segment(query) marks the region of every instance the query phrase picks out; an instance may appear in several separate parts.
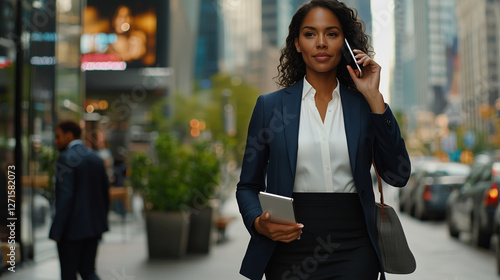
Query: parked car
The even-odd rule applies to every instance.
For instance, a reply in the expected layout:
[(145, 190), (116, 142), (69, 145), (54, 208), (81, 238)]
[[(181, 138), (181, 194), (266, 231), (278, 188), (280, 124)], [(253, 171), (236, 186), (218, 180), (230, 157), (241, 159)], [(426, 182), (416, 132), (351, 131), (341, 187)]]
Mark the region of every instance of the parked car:
[[(497, 207), (495, 211), (493, 225), (493, 235), (497, 241), (496, 243), (496, 247), (494, 251), (496, 252), (496, 259), (497, 273), (500, 277), (500, 207)], [(496, 177), (500, 176), (499, 174), (495, 174), (494, 176)], [(499, 179), (499, 178), (495, 178), (498, 183)]]
[(408, 190), (408, 195), (404, 207), (409, 213), (419, 219), (423, 220), (429, 218), (444, 218), (447, 200), (450, 194), (453, 190), (458, 188), (464, 183), (466, 178), (470, 171), (470, 167), (464, 164), (452, 162), (430, 162), (420, 166), (415, 175), (415, 182), (413, 187)]
[(411, 174), (407, 184), (405, 187), (399, 189), (399, 210), (402, 212), (406, 212), (410, 214), (414, 215), (414, 211), (409, 204), (409, 202), (417, 185), (423, 174), (420, 170), (428, 164), (431, 163), (440, 162), (436, 158), (432, 157), (411, 157)]
[(464, 185), (451, 193), (447, 203), (446, 214), (446, 219), (450, 236), (457, 238), (461, 232), (467, 232), (471, 234), (471, 240), (473, 244), (480, 247), (489, 248), (493, 229), (494, 216), (498, 203), (498, 184), (500, 181), (500, 157), (493, 155), (478, 155), (471, 168), (471, 171)]

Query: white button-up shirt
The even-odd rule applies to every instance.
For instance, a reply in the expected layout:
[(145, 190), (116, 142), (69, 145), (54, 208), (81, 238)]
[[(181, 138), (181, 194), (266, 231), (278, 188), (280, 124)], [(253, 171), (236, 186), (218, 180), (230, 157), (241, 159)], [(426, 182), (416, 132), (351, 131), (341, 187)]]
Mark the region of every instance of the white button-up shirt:
[(340, 192), (355, 193), (356, 191), (351, 169), (346, 136), (345, 132), (343, 112), (341, 101), (339, 82), (337, 78), (337, 85), (332, 94), (332, 99), (328, 104), (324, 122), (322, 120), (316, 106), (315, 99), (316, 90), (312, 87), (304, 77), (300, 117), (296, 174), (293, 192)]

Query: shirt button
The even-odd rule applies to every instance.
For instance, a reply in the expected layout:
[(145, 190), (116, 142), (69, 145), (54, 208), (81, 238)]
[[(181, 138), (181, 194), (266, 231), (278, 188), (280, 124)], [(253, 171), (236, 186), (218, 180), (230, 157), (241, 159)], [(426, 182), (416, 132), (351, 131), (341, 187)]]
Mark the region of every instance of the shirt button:
[(322, 137), (324, 138), (321, 140), (326, 141), (326, 138)]
[(328, 110), (328, 112), (331, 112), (331, 110)]
[(329, 171), (330, 169), (330, 167), (326, 167), (326, 170)]

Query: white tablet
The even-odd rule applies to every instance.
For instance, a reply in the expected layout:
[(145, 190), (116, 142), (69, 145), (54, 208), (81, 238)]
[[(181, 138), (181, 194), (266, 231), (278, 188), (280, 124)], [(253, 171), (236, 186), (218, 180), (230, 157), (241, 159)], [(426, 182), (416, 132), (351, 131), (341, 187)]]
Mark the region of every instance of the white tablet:
[(259, 192), (259, 198), (263, 212), (269, 212), (271, 216), (270, 221), (277, 223), (284, 224), (296, 224), (293, 205), (293, 198), (269, 193), (265, 192)]

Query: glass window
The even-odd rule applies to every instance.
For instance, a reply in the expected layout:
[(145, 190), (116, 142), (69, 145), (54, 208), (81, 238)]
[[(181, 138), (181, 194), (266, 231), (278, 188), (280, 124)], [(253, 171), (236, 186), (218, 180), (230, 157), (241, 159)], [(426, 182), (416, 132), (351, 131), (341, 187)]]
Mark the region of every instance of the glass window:
[(9, 39), (9, 34), (13, 32), (15, 20), (15, 9), (11, 2), (0, 1), (0, 8), (2, 12), (0, 19), (0, 41), (4, 42), (0, 47), (0, 237), (4, 243), (7, 239), (7, 204), (8, 200), (7, 191), (8, 166), (16, 166), (14, 151), (16, 142), (15, 139), (15, 118), (14, 114), (15, 102), (15, 43)]
[(483, 172), (485, 165), (479, 165), (480, 164), (473, 166), (473, 167), (469, 176), (466, 182), (472, 186), (474, 186), (479, 180)]
[(480, 181), (491, 181), (492, 177), (492, 173), (491, 164), (483, 167), (480, 179)]

